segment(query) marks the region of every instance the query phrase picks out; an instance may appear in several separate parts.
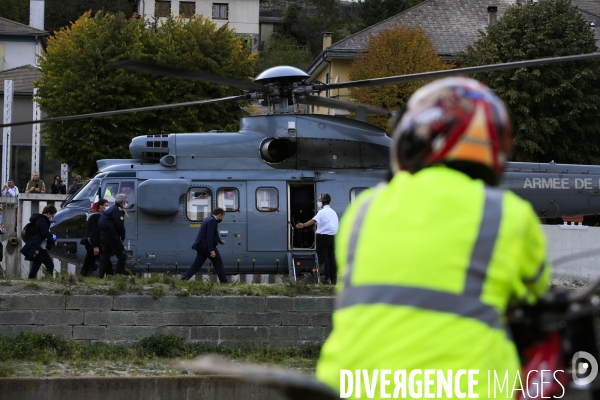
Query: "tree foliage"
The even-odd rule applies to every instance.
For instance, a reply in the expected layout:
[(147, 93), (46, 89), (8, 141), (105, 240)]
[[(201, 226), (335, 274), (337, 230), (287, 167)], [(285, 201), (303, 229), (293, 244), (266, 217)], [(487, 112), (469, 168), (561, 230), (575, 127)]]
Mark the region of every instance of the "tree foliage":
[(27, 25), (29, 24), (29, 0), (0, 0), (0, 17), (4, 18)]
[[(399, 25), (387, 29), (371, 37), (365, 52), (360, 54), (353, 63), (349, 73), (349, 81), (385, 77), (431, 71), (448, 69), (453, 66), (439, 57), (432, 43), (420, 27), (412, 27)], [(425, 81), (418, 81), (401, 84), (349, 89), (350, 96), (353, 100), (363, 103), (395, 110), (399, 110), (414, 91), (428, 82)], [(387, 127), (388, 117), (369, 117), (368, 121), (383, 128)]]
[(368, 27), (391, 17), (401, 12), (422, 2), (424, 0), (359, 0), (360, 6), (360, 17), (365, 28)]
[(114, 13), (121, 12), (129, 16), (134, 12), (134, 0), (45, 0), (46, 5), (44, 18), (45, 30), (52, 33), (64, 27), (68, 27), (73, 22), (80, 18), (86, 12), (91, 11), (92, 15), (98, 11)]
[(267, 50), (260, 52), (256, 69), (258, 74), (268, 68), (280, 65), (290, 65), (305, 70), (310, 64), (312, 60), (312, 56), (307, 45), (302, 46), (298, 44), (294, 38), (285, 36), (274, 36)]
[[(46, 52), (40, 57), (41, 79), (35, 83), (38, 90), (37, 98), (43, 111), (50, 117), (79, 114), (224, 97), (239, 94), (239, 89), (187, 80), (132, 72), (111, 68), (110, 64), (121, 60), (140, 59), (246, 80), (252, 77), (256, 60), (249, 50), (227, 26), (217, 29), (213, 21), (200, 17), (185, 21), (170, 17), (157, 29), (150, 29), (142, 19), (127, 19), (124, 15), (99, 13), (93, 17), (87, 12), (70, 27), (62, 30), (49, 40)], [(245, 114), (239, 103), (226, 102), (215, 104), (80, 120), (41, 125), (46, 141), (52, 149), (52, 156), (69, 164), (83, 175), (88, 175), (96, 170), (95, 160), (106, 158), (127, 158), (129, 141), (137, 135), (201, 131), (216, 129), (236, 130), (239, 125), (239, 118)]]
[[(600, 63), (596, 61), (581, 61), (484, 74), (474, 76), (489, 86), (507, 103), (515, 128), (513, 136), (514, 158), (518, 161), (578, 163), (600, 164), (600, 97), (597, 90), (600, 85)], [(481, 38), (457, 58), (462, 66), (469, 66), (593, 52), (597, 51), (593, 32), (586, 21), (569, 0), (545, 0), (537, 3), (529, 2), (522, 7), (510, 7), (500, 21), (481, 34)]]
[(337, 0), (309, 0), (308, 5), (304, 7), (297, 3), (292, 3), (286, 8), (282, 22), (281, 31), (282, 35), (293, 38), (296, 42), (302, 45), (308, 45), (311, 52), (314, 56), (322, 50), (323, 36), (323, 32), (332, 32), (333, 43), (340, 40), (347, 36), (350, 30), (349, 26), (356, 24), (351, 13), (345, 13), (339, 1)]

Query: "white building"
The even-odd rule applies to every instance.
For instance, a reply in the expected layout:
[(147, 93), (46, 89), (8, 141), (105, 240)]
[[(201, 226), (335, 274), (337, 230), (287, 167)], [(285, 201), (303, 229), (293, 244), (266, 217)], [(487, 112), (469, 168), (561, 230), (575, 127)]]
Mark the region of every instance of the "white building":
[(259, 8), (260, 0), (199, 0), (191, 1), (169, 0), (156, 1), (154, 0), (137, 0), (137, 13), (150, 21), (155, 17), (159, 19), (167, 17), (170, 15), (181, 16), (188, 18), (194, 15), (202, 15), (213, 20), (219, 28), (228, 23), (229, 28), (234, 29), (238, 35), (242, 35), (252, 41), (252, 52), (258, 51), (259, 25)]

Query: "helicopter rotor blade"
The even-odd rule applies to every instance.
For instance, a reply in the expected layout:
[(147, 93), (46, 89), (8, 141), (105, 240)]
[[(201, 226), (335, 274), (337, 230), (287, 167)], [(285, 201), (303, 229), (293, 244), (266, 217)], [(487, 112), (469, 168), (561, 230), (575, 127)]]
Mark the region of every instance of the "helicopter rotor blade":
[(382, 78), (378, 78), (339, 83), (315, 85), (311, 86), (313, 90), (320, 91), (332, 89), (370, 87), (374, 86), (412, 82), (413, 81), (437, 79), (450, 76), (471, 74), (504, 70), (521, 68), (546, 64), (550, 64), (591, 59), (600, 57), (600, 52), (568, 56), (545, 58), (533, 60), (512, 62), (471, 67), (420, 73)]
[(89, 118), (108, 116), (140, 112), (150, 111), (173, 108), (222, 102), (237, 100), (251, 100), (254, 96), (246, 93), (245, 95), (224, 97), (222, 98), (178, 103), (163, 105), (151, 106), (136, 108), (101, 112), (82, 114), (67, 116), (28, 121), (16, 122), (8, 124), (0, 124), (0, 128), (4, 128), (9, 127), (51, 122), (59, 122)]
[(341, 109), (357, 112), (359, 107), (364, 107), (369, 114), (382, 115), (389, 115), (393, 112), (387, 109), (365, 104), (318, 96), (310, 95), (296, 97), (299, 103), (300, 103), (325, 107)]
[(131, 71), (143, 72), (172, 77), (199, 81), (236, 87), (243, 89), (261, 92), (270, 93), (272, 88), (251, 82), (248, 82), (232, 78), (174, 67), (156, 64), (144, 61), (136, 60), (127, 60), (114, 63), (109, 66), (112, 68), (119, 68)]

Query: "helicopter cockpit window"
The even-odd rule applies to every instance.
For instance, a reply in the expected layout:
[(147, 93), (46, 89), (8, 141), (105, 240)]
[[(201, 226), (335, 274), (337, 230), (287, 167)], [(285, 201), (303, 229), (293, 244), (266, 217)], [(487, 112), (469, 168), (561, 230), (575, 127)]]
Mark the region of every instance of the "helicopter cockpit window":
[(205, 218), (211, 215), (212, 209), (212, 191), (207, 188), (192, 188), (188, 191), (187, 200), (187, 218), (192, 221), (201, 221)]
[(278, 202), (278, 192), (276, 188), (262, 187), (264, 188), (258, 188), (256, 192), (256, 207), (258, 211), (265, 212), (272, 212), (277, 211), (279, 207)]
[(351, 189), (350, 194), (350, 200), (351, 202), (354, 201), (357, 196), (362, 192), (369, 188), (360, 187), (355, 188)]
[(126, 194), (128, 197), (128, 204), (127, 209), (132, 208), (135, 203), (135, 181), (124, 181), (118, 182), (104, 181), (101, 189), (102, 197), (108, 200), (110, 206), (114, 204), (115, 196), (120, 193)]
[(217, 190), (217, 207), (223, 208), (227, 212), (237, 211), (239, 208), (239, 193), (237, 189), (233, 188), (221, 188)]
[[(70, 202), (76, 202), (85, 200), (89, 201), (89, 205), (90, 207), (98, 191), (98, 188), (100, 184), (100, 179), (93, 179), (84, 184), (83, 188), (81, 188)], [(84, 204), (79, 204), (84, 207), (88, 206)]]

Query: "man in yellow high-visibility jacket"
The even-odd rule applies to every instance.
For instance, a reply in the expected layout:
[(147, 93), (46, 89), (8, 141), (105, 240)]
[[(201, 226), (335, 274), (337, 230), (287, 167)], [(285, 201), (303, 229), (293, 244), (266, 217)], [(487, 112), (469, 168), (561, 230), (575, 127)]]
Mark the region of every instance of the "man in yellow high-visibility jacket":
[(525, 377), (517, 376), (520, 366), (516, 349), (510, 337), (504, 316), (509, 301), (516, 299), (534, 300), (546, 291), (551, 269), (546, 263), (546, 243), (538, 218), (529, 204), (511, 192), (492, 188), (498, 184), (511, 144), (511, 124), (504, 104), (486, 87), (474, 80), (465, 78), (447, 78), (427, 85), (416, 92), (408, 102), (406, 111), (393, 129), (394, 143), (391, 150), (391, 165), (395, 173), (390, 183), (361, 194), (344, 215), (336, 241), (336, 255), (340, 271), (339, 295), (333, 317), (333, 329), (323, 348), (317, 368), (317, 378), (346, 397), (381, 398), (393, 397), (444, 398), (479, 397), (507, 397), (507, 391), (525, 384)]

